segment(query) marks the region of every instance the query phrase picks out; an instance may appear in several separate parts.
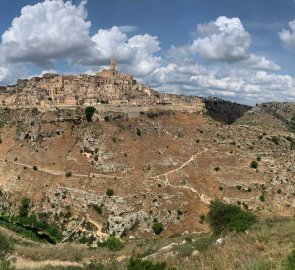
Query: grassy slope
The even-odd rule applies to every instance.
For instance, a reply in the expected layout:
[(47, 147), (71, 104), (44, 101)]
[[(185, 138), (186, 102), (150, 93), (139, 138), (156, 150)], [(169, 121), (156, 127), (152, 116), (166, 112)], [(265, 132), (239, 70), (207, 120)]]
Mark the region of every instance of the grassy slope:
[[(17, 235), (6, 230), (3, 231), (12, 238), (15, 244), (15, 250), (18, 256), (30, 261), (40, 262), (45, 261), (50, 261), (73, 262), (81, 264), (89, 262), (93, 260), (110, 264), (115, 261), (118, 268), (113, 267), (110, 269), (126, 269), (126, 258), (136, 254), (145, 254), (149, 259), (157, 261), (166, 261), (168, 265), (176, 267), (176, 269), (209, 269), (227, 270), (234, 269), (249, 270), (260, 269), (284, 269), (282, 265), (294, 247), (295, 237), (295, 221), (292, 219), (277, 219), (279, 220), (262, 221), (257, 224), (247, 233), (238, 234), (230, 233), (226, 236), (225, 241), (221, 246), (215, 247), (215, 239), (208, 235), (193, 235), (167, 239), (141, 240), (127, 241), (124, 248), (120, 251), (116, 252), (111, 252), (105, 248), (91, 249), (85, 246), (68, 244), (64, 244), (56, 246), (42, 244), (30, 241), (24, 240)], [(160, 249), (173, 242), (180, 244), (169, 251), (161, 252)], [(195, 249), (201, 250), (199, 254), (194, 256), (192, 254)], [(34, 267), (34, 263), (30, 263), (31, 267)], [(17, 269), (22, 269), (20, 264)], [(51, 268), (54, 269), (64, 269), (62, 268)], [(119, 264), (116, 260), (121, 260)]]

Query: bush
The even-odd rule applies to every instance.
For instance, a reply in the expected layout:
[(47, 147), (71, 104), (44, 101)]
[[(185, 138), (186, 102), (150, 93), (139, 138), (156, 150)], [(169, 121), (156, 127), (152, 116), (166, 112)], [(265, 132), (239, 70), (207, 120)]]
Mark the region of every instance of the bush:
[(26, 197), (23, 197), (21, 201), (21, 204), (19, 208), (19, 217), (27, 217), (29, 212), (30, 204), (30, 199)]
[(261, 202), (265, 202), (265, 198), (263, 194), (259, 196), (259, 198)]
[(144, 260), (144, 261), (139, 258), (134, 258), (132, 257), (129, 262), (127, 266), (127, 270), (165, 270), (166, 268), (166, 263), (164, 262), (159, 263), (159, 262), (154, 263), (150, 261), (146, 260)]
[(137, 136), (142, 136), (142, 133), (140, 129), (138, 128), (136, 128), (136, 132)]
[(261, 161), (261, 157), (259, 156), (257, 156), (256, 160), (259, 161)]
[(199, 223), (203, 224), (205, 222), (206, 218), (206, 216), (204, 215), (200, 215), (199, 222)]
[(12, 256), (14, 250), (12, 245), (4, 235), (0, 233), (0, 269), (3, 270), (13, 269), (12, 266), (12, 261), (13, 263)]
[(156, 235), (158, 235), (162, 232), (164, 228), (163, 229), (163, 224), (159, 222), (155, 222), (152, 227), (153, 230)]
[(258, 165), (257, 161), (253, 161), (250, 163), (250, 167), (256, 169), (257, 169)]
[(110, 116), (106, 115), (105, 114), (104, 119), (106, 122), (110, 121)]
[(34, 165), (32, 168), (33, 170), (37, 171), (38, 170), (37, 166)]
[(71, 171), (67, 171), (65, 174), (66, 177), (71, 177), (72, 176), (72, 172)]
[(119, 239), (114, 236), (110, 236), (107, 240), (105, 244), (108, 249), (109, 247), (109, 250), (114, 251), (118, 251), (122, 249), (124, 245), (123, 246), (123, 242), (119, 240)]
[(92, 116), (93, 118), (94, 113), (96, 110), (95, 108), (91, 106), (92, 107), (88, 107), (85, 109), (85, 113), (87, 121), (90, 122), (92, 121)]
[(108, 189), (106, 193), (106, 195), (110, 197), (113, 196), (114, 193), (112, 189)]
[(295, 269), (295, 250), (293, 250), (290, 255), (289, 255), (287, 259), (284, 263), (284, 269), (288, 270), (292, 270)]
[(240, 213), (238, 213), (229, 225), (229, 228), (231, 231), (242, 232), (246, 231), (249, 227), (255, 223), (256, 219), (255, 215), (253, 213), (249, 212), (240, 211)]
[(214, 239), (214, 238), (207, 237), (205, 236), (201, 236), (200, 238), (196, 239), (194, 243), (193, 244), (194, 248), (200, 252), (203, 252), (207, 250), (208, 248), (212, 243)]
[(208, 222), (212, 228), (214, 233), (219, 234), (226, 230), (239, 232), (244, 231), (256, 222), (256, 218), (254, 214), (250, 212), (246, 212), (242, 210), (239, 206), (231, 204), (227, 204), (220, 201), (220, 200), (216, 199), (210, 203), (209, 208), (209, 212), (207, 218)]

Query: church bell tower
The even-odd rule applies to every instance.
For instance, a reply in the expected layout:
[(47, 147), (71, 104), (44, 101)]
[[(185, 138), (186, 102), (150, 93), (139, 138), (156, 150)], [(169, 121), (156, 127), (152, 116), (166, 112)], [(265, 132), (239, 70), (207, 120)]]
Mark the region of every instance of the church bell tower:
[(112, 71), (116, 72), (117, 70), (116, 60), (114, 55), (113, 54), (111, 61), (111, 66), (110, 66)]

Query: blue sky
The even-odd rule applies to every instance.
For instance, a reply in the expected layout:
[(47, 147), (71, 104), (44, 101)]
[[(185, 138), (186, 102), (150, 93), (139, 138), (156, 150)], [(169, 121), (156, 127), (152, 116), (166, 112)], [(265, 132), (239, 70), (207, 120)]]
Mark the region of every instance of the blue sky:
[(139, 80), (150, 85), (159, 91), (204, 96), (217, 96), (230, 100), (250, 104), (273, 100), (295, 101), (295, 71), (294, 67), (295, 45), (295, 4), (293, 0), (261, 0), (257, 1), (231, 0), (106, 0), (71, 1), (55, 0), (35, 1), (11, 0), (1, 2), (0, 15), (0, 33), (2, 37), (0, 48), (0, 84), (12, 84), (19, 77), (23, 78), (41, 74), (46, 71), (65, 73), (92, 73), (106, 66), (112, 54), (116, 54), (121, 72), (132, 73)]

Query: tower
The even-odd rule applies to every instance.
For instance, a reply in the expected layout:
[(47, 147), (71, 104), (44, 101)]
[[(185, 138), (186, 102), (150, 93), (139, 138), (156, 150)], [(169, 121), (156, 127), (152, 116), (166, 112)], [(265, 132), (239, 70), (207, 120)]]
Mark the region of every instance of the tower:
[(116, 71), (117, 71), (117, 68), (115, 56), (113, 54), (111, 61), (111, 70)]

